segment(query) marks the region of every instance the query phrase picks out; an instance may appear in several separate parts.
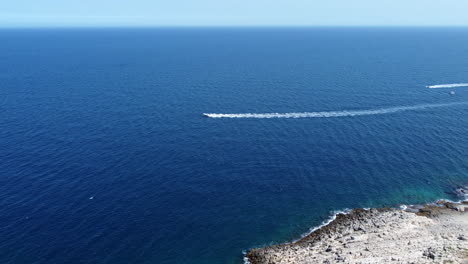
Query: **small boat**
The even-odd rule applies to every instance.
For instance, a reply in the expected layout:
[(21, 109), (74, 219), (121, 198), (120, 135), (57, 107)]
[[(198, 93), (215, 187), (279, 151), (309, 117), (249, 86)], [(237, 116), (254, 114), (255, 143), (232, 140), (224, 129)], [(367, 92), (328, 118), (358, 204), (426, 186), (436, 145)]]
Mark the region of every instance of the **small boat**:
[(455, 91), (450, 91), (450, 95), (455, 95)]

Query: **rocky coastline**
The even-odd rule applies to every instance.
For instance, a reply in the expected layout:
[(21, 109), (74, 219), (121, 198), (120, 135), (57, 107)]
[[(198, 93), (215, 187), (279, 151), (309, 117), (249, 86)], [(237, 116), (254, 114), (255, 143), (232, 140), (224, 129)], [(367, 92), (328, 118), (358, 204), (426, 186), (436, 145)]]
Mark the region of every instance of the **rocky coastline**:
[[(295, 242), (248, 250), (245, 256), (249, 263), (254, 264), (336, 263), (457, 263), (468, 263), (468, 201), (454, 202), (440, 200), (435, 203), (422, 206), (403, 206), (404, 209), (390, 208), (366, 209), (354, 209), (346, 213), (337, 214), (334, 220)], [(456, 190), (465, 196), (467, 192), (466, 188), (460, 188)]]

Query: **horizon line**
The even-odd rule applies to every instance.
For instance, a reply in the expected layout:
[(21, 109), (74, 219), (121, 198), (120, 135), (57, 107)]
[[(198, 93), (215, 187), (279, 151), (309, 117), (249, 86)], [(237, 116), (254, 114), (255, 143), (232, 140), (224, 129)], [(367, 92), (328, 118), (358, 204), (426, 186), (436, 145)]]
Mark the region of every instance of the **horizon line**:
[(9, 26), (0, 25), (0, 29), (133, 29), (148, 29), (155, 28), (153, 29), (166, 28), (241, 28), (468, 28), (468, 25), (57, 25), (59, 26), (51, 25), (36, 26), (30, 25)]

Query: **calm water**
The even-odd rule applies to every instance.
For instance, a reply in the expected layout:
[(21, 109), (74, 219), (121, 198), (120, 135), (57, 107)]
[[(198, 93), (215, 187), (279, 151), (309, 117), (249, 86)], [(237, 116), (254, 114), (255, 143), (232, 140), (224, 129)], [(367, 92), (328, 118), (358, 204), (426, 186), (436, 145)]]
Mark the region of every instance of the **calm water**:
[[(468, 88), (454, 88), (457, 95), (449, 96), (450, 89), (426, 89), (426, 85), (468, 82), (468, 29), (377, 29), (317, 29), (144, 29), (0, 30), (0, 263), (136, 263), (187, 264), (242, 263), (242, 249), (296, 239), (311, 227), (319, 224), (337, 209), (426, 202), (441, 198), (454, 198), (447, 193), (456, 185), (468, 182), (468, 105), (451, 103), (468, 101)], [(202, 113), (273, 113), (362, 110), (424, 105), (448, 104), (444, 106), (358, 116), (301, 118), (237, 119), (203, 117)]]

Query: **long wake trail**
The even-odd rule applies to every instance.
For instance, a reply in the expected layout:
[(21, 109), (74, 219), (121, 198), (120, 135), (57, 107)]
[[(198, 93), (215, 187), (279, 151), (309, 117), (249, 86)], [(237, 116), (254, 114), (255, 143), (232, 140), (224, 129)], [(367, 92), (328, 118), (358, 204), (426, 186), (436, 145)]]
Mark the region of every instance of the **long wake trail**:
[(426, 87), (431, 89), (444, 88), (449, 88), (464, 87), (468, 87), (468, 83), (456, 83), (454, 84), (444, 84), (434, 85), (426, 86)]
[(205, 113), (202, 115), (212, 118), (256, 118), (260, 119), (271, 118), (320, 118), (343, 117), (348, 117), (370, 115), (390, 114), (399, 112), (420, 110), (432, 108), (446, 107), (450, 106), (463, 105), (468, 105), (468, 102), (452, 102), (454, 103), (430, 104), (425, 104), (410, 106), (406, 106), (385, 108), (366, 110), (333, 111), (313, 112), (302, 112), (280, 113), (235, 113), (231, 114), (225, 113)]

